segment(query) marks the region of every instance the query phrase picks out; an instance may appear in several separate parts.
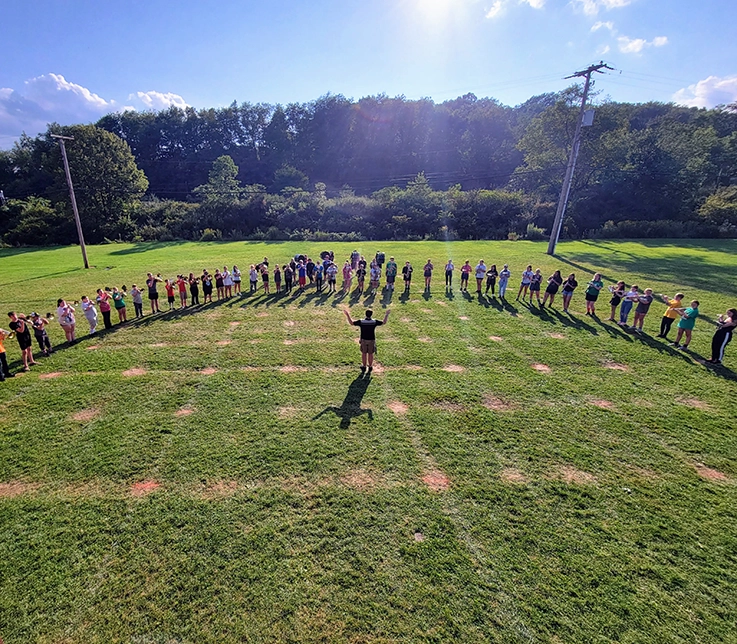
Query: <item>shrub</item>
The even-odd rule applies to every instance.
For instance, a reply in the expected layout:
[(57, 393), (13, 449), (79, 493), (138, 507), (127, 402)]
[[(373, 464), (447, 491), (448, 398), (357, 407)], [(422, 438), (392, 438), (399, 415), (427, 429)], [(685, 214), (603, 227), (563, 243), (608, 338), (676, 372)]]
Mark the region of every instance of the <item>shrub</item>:
[(222, 240), (222, 233), (219, 229), (205, 228), (202, 232), (200, 236), (199, 241), (204, 242)]
[(508, 233), (507, 238), (510, 241), (517, 241), (520, 239), (520, 235), (517, 233), (512, 231)]
[(528, 223), (526, 231), (526, 239), (533, 241), (540, 241), (546, 239), (545, 230), (536, 226), (532, 223)]

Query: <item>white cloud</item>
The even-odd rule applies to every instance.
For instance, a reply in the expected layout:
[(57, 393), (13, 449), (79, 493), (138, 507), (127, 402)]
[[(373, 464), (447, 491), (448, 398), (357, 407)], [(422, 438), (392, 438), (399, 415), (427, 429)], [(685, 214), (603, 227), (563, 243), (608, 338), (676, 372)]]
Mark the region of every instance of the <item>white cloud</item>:
[(737, 101), (737, 75), (722, 78), (715, 76), (710, 76), (694, 84), (680, 90), (673, 95), (674, 102), (691, 107), (703, 107), (710, 108), (722, 104), (729, 104)]
[(486, 14), (486, 18), (491, 19), (495, 18), (501, 14), (504, 8), (504, 4), (503, 0), (495, 0), (488, 12)]
[(523, 3), (529, 4), (529, 6), (535, 9), (541, 9), (544, 7), (545, 3), (546, 0), (519, 0), (520, 4), (525, 4)]
[(585, 14), (593, 16), (598, 14), (600, 10), (608, 10), (625, 7), (632, 3), (633, 0), (573, 0), (576, 6), (580, 6)]
[(610, 52), (611, 50), (610, 46), (608, 45), (604, 45), (597, 49), (597, 55), (602, 56)]
[(642, 38), (631, 39), (626, 36), (619, 36), (617, 40), (620, 52), (625, 53), (633, 53), (638, 54), (642, 52), (642, 50), (648, 47), (662, 47), (668, 43), (667, 37), (663, 36), (656, 37), (652, 41), (648, 41)]
[(604, 22), (598, 21), (591, 27), (590, 31), (595, 32), (602, 28), (607, 28), (610, 32), (615, 33), (614, 23), (610, 21)]
[(146, 109), (157, 111), (167, 109), (172, 106), (184, 109), (188, 106), (184, 99), (179, 95), (172, 93), (163, 93), (154, 91), (144, 92), (138, 92), (129, 96), (129, 100), (133, 100), (138, 99)]
[(0, 146), (6, 147), (23, 132), (33, 136), (44, 131), (49, 123), (56, 122), (63, 125), (94, 122), (106, 114), (117, 111), (144, 109), (162, 110), (174, 105), (183, 108), (187, 105), (182, 97), (176, 94), (151, 91), (132, 94), (129, 98), (134, 100), (132, 105), (124, 105), (114, 100), (107, 100), (80, 85), (67, 81), (62, 75), (51, 73), (32, 78), (24, 82), (22, 89), (0, 88)]

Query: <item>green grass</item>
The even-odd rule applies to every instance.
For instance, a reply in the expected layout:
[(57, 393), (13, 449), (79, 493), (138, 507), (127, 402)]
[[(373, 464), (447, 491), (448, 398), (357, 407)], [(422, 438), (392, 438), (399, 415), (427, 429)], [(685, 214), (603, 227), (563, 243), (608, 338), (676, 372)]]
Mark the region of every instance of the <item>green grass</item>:
[[(350, 303), (360, 316), (365, 298), (247, 296), (190, 311), (159, 315), (89, 339), (80, 314), (80, 342), (68, 347), (56, 322), (50, 330), (58, 351), (29, 373), (0, 384), (0, 639), (10, 642), (478, 642), (734, 642), (737, 607), (737, 521), (736, 346), (729, 346), (725, 368), (709, 369), (696, 360), (707, 355), (714, 326), (708, 321), (736, 302), (737, 243), (723, 242), (585, 242), (560, 244), (558, 258), (545, 256), (543, 243), (365, 243), (358, 249), (368, 256), (380, 249), (420, 268), (428, 256), (438, 268), (431, 297), (424, 297), (419, 269), (410, 297), (372, 303), (393, 309), (388, 326), (379, 330), (379, 368), (370, 380), (358, 380), (358, 347), (340, 309)], [(243, 268), (267, 255), (274, 263), (303, 250), (316, 254), (327, 245), (342, 259), (354, 246), (297, 243), (105, 245), (88, 249), (93, 268), (85, 272), (77, 248), (1, 250), (0, 298), (5, 309), (51, 311), (58, 296), (73, 300), (101, 286), (142, 283), (148, 270), (169, 275), (236, 263)], [(593, 272), (702, 302), (690, 355), (654, 338), (664, 306), (653, 304), (642, 339), (584, 315), (583, 294), (575, 294), (572, 317), (529, 309), (511, 299), (508, 307), (457, 292), (445, 295), (441, 268), (450, 253), (458, 266), (467, 259), (511, 264), (511, 295), (526, 264), (575, 272), (584, 284)], [(17, 369), (18, 344), (8, 339), (5, 346)]]

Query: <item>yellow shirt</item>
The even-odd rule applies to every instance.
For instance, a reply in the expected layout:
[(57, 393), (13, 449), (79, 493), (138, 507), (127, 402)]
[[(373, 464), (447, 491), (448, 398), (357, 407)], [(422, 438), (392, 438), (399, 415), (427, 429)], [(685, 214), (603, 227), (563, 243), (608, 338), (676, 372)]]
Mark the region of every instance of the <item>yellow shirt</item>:
[(4, 332), (1, 328), (0, 331), (0, 353), (5, 353), (4, 342), (6, 336)]
[(668, 307), (664, 314), (664, 317), (672, 319), (676, 319), (680, 317), (678, 312), (675, 309), (681, 308), (681, 301), (675, 300), (668, 300)]

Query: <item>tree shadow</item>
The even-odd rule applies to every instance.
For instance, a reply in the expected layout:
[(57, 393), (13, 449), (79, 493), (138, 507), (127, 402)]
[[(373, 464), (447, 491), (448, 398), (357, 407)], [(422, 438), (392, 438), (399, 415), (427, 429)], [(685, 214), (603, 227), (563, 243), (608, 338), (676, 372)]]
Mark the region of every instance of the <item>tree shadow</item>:
[(368, 415), (370, 421), (373, 422), (373, 413), (371, 409), (365, 408), (361, 408), (361, 403), (364, 396), (370, 383), (371, 379), (370, 375), (364, 377), (362, 373), (352, 381), (340, 406), (328, 406), (311, 420), (316, 420), (328, 413), (333, 413), (340, 418), (340, 429), (348, 429), (352, 419), (357, 418), (364, 414)]
[(66, 274), (76, 272), (87, 270), (79, 266), (79, 268), (70, 269), (42, 275), (30, 277), (26, 278), (27, 279), (16, 280), (6, 283), (0, 283), (0, 287), (5, 286), (12, 286), (30, 281), (55, 277)]

